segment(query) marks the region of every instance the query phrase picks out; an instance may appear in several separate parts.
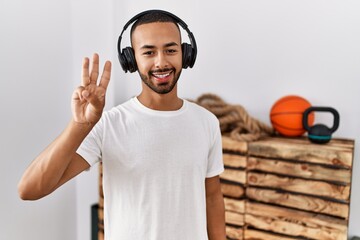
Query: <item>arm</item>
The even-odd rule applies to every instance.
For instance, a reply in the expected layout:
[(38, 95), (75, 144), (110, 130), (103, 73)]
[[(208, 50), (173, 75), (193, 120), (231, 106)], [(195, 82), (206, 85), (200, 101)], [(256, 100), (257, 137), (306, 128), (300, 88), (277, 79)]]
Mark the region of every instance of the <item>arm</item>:
[(20, 197), (25, 200), (35, 200), (43, 197), (49, 194), (66, 182), (74, 177), (81, 172), (90, 167), (88, 163), (79, 155), (75, 152), (91, 130), (100, 119), (105, 103), (105, 97), (106, 89), (110, 80), (111, 66), (110, 62), (105, 62), (104, 70), (98, 85), (97, 84), (99, 59), (98, 54), (94, 54), (91, 73), (89, 75), (89, 59), (85, 57), (83, 65), (82, 85), (75, 90), (72, 97), (72, 110), (73, 118), (70, 122), (67, 127), (29, 166), (24, 173), (18, 185), (18, 190)]
[(209, 240), (226, 240), (225, 225), (225, 210), (223, 196), (221, 190), (219, 176), (216, 176), (211, 178), (206, 178), (205, 182), (206, 194), (206, 198), (207, 220), (207, 228)]
[(61, 135), (42, 152), (29, 166), (24, 173), (18, 185), (18, 191), (21, 199), (26, 200), (37, 200), (49, 194), (66, 182), (81, 172), (89, 167), (88, 163), (78, 155), (75, 153), (82, 140), (91, 129), (79, 125), (75, 122), (71, 121), (68, 126)]

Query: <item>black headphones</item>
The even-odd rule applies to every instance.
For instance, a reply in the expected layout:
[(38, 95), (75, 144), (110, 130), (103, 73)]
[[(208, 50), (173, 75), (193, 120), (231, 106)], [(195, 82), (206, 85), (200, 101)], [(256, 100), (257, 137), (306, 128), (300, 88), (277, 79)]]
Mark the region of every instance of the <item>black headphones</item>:
[(124, 71), (134, 72), (137, 70), (137, 65), (134, 54), (134, 50), (130, 47), (124, 47), (120, 52), (121, 46), (121, 42), (122, 36), (127, 27), (134, 22), (144, 15), (149, 13), (156, 12), (162, 13), (169, 16), (175, 20), (188, 34), (191, 44), (186, 43), (182, 43), (181, 47), (182, 49), (182, 67), (186, 69), (188, 67), (192, 68), (195, 62), (197, 53), (197, 48), (195, 39), (192, 32), (188, 28), (187, 24), (179, 18), (173, 14), (169, 12), (161, 10), (148, 10), (138, 14), (132, 18), (125, 24), (121, 33), (118, 39), (117, 49), (118, 51), (118, 58), (121, 66)]

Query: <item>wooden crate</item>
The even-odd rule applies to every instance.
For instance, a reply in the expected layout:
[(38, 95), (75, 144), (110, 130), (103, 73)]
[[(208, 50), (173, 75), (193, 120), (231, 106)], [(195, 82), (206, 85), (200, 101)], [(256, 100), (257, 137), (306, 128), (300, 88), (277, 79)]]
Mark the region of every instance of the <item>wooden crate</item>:
[(259, 240), (284, 239), (346, 240), (347, 236), (349, 212), (351, 179), (354, 145), (354, 140), (334, 139), (325, 145), (313, 144), (304, 138), (291, 138), (271, 137), (248, 143), (235, 141), (223, 136), (223, 151), (225, 170), (221, 176), (222, 190), (225, 200), (227, 231), (228, 239), (242, 239), (246, 240), (255, 239)]

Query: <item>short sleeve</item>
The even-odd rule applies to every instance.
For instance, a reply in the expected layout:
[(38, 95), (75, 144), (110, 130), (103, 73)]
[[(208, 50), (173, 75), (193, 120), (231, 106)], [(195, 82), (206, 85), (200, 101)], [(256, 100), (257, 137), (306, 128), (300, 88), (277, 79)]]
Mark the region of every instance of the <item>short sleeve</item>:
[(215, 131), (213, 143), (209, 151), (208, 160), (208, 164), (206, 176), (208, 178), (213, 177), (220, 174), (224, 171), (223, 157), (222, 150), (222, 142), (220, 129), (218, 126)]
[(103, 125), (101, 120), (100, 120), (91, 131), (84, 140), (79, 147), (76, 152), (81, 156), (92, 166), (96, 164), (97, 162), (101, 161), (102, 155), (102, 125)]

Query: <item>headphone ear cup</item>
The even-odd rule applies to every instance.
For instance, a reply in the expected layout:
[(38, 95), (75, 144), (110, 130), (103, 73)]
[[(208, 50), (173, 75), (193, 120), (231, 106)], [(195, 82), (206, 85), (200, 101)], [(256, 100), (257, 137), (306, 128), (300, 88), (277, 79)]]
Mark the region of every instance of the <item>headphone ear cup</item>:
[(119, 61), (122, 68), (125, 72), (126, 73), (127, 71), (131, 72), (131, 73), (136, 71), (137, 70), (137, 66), (136, 61), (134, 56), (134, 52), (132, 48), (131, 47), (127, 47), (123, 49), (122, 50), (122, 51), (118, 56)]
[(128, 64), (125, 57), (123, 53), (124, 49), (123, 50), (123, 51), (119, 53), (118, 54), (118, 59), (122, 68), (125, 72), (125, 73), (127, 72), (129, 68), (128, 69)]
[(189, 67), (190, 66), (191, 68), (194, 64), (193, 58), (193, 50), (191, 45), (187, 43), (182, 43), (182, 60), (183, 62), (182, 67), (185, 69)]
[(124, 57), (126, 64), (127, 70), (131, 73), (136, 71), (137, 69), (137, 65), (136, 60), (135, 58), (133, 49), (131, 47), (127, 47), (123, 49), (122, 53)]

